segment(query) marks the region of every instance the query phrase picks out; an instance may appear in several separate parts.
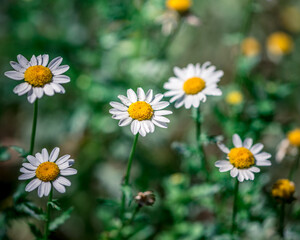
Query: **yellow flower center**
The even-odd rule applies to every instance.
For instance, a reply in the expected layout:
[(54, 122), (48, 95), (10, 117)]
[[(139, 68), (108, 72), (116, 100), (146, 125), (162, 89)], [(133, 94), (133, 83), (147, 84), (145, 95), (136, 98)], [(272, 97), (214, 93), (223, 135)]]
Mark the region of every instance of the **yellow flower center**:
[(268, 40), (267, 41), (268, 50), (273, 54), (276, 55), (280, 55), (290, 53), (293, 47), (293, 41), (291, 37), (285, 33), (281, 32), (276, 32), (269, 36)]
[(241, 46), (241, 49), (244, 55), (250, 57), (258, 55), (260, 52), (261, 47), (259, 42), (254, 38), (252, 37), (247, 37), (249, 38), (244, 39)]
[(235, 167), (239, 169), (242, 169), (249, 168), (254, 165), (255, 161), (254, 155), (251, 152), (251, 151), (244, 147), (240, 147), (238, 148), (232, 148), (229, 153), (228, 155), (230, 163)]
[(292, 131), (291, 130), (288, 134), (288, 139), (290, 143), (291, 144), (295, 146), (300, 147), (300, 128), (299, 128), (297, 129), (296, 129)]
[(46, 84), (52, 81), (52, 74), (50, 69), (46, 67), (39, 65), (37, 65), (35, 66), (28, 67), (24, 74), (25, 81), (27, 82), (34, 87), (42, 87)]
[(59, 168), (57, 164), (52, 162), (44, 162), (39, 165), (36, 170), (36, 177), (41, 180), (45, 182), (53, 181), (59, 174), (60, 172)]
[(183, 90), (184, 90), (186, 94), (190, 95), (194, 95), (198, 93), (204, 89), (206, 85), (204, 80), (198, 77), (194, 77), (185, 81), (183, 86)]
[(229, 93), (226, 97), (226, 101), (228, 104), (235, 105), (240, 104), (243, 100), (243, 94), (242, 96), (241, 92), (237, 91), (233, 91)]
[(135, 119), (139, 121), (148, 120), (152, 118), (153, 114), (153, 110), (150, 104), (147, 103), (143, 101), (138, 101), (134, 103), (133, 103), (129, 106), (128, 111), (129, 114), (132, 119)]
[(295, 187), (294, 183), (290, 181), (287, 179), (280, 179), (273, 185), (272, 190), (272, 196), (275, 198), (280, 198), (285, 200), (289, 200), (289, 199), (293, 198), (293, 195), (295, 191)]
[(167, 0), (166, 3), (167, 8), (180, 12), (185, 12), (189, 10), (192, 4), (191, 0)]

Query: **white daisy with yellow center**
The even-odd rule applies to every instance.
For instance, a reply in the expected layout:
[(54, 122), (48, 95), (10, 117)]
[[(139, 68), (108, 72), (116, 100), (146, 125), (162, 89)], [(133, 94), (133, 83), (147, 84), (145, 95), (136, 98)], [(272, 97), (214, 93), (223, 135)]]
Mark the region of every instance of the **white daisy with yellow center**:
[(223, 75), (223, 71), (220, 70), (216, 71), (216, 67), (209, 62), (205, 62), (201, 67), (199, 63), (195, 65), (190, 64), (185, 68), (181, 69), (177, 67), (174, 68), (174, 72), (176, 77), (171, 77), (168, 82), (164, 84), (164, 88), (168, 90), (164, 95), (167, 97), (171, 97), (170, 102), (175, 102), (175, 107), (179, 108), (184, 105), (187, 110), (192, 107), (198, 108), (201, 102), (205, 102), (207, 95), (219, 96), (223, 94), (217, 85)]
[(65, 89), (60, 85), (62, 84), (70, 82), (70, 77), (61, 74), (65, 73), (69, 69), (69, 65), (64, 65), (60, 66), (63, 59), (59, 57), (54, 58), (48, 65), (49, 59), (49, 55), (47, 54), (37, 56), (37, 57), (33, 55), (30, 61), (20, 54), (17, 56), (18, 62), (11, 61), (10, 63), (14, 71), (8, 71), (3, 74), (8, 77), (14, 80), (21, 81), (23, 80), (23, 82), (15, 87), (12, 91), (20, 96), (28, 93), (27, 96), (29, 102), (32, 103), (38, 98), (42, 98), (44, 94), (52, 96), (56, 93), (65, 93)]
[(113, 115), (112, 118), (119, 120), (119, 126), (123, 127), (131, 124), (131, 132), (135, 135), (138, 133), (144, 137), (148, 133), (152, 133), (155, 129), (155, 125), (162, 128), (167, 128), (167, 124), (171, 121), (163, 115), (167, 115), (172, 114), (172, 112), (167, 110), (162, 110), (170, 104), (165, 101), (161, 101), (163, 97), (163, 94), (157, 94), (153, 97), (153, 90), (150, 89), (146, 94), (142, 88), (137, 88), (137, 94), (131, 89), (127, 90), (127, 97), (122, 95), (118, 96), (122, 103), (116, 102), (110, 102), (110, 104), (113, 108), (108, 111)]
[(58, 192), (63, 193), (66, 191), (65, 186), (71, 186), (71, 182), (63, 176), (67, 176), (76, 174), (77, 170), (70, 167), (74, 164), (74, 160), (70, 159), (70, 155), (65, 155), (57, 159), (59, 154), (60, 149), (57, 147), (52, 150), (49, 156), (47, 149), (43, 148), (41, 153), (36, 153), (34, 157), (31, 155), (27, 156), (28, 163), (23, 163), (20, 172), (23, 173), (19, 178), (19, 180), (25, 180), (35, 178), (26, 185), (25, 191), (30, 192), (37, 188), (38, 188), (38, 197), (48, 196), (50, 192), (52, 185)]
[(260, 169), (256, 166), (270, 166), (271, 164), (269, 158), (271, 158), (271, 154), (264, 152), (260, 151), (264, 148), (263, 144), (259, 143), (252, 145), (254, 141), (250, 138), (246, 138), (243, 143), (241, 139), (238, 134), (233, 134), (233, 140), (234, 148), (229, 150), (224, 144), (219, 143), (218, 146), (223, 152), (227, 154), (227, 160), (220, 160), (215, 163), (215, 166), (218, 167), (220, 172), (225, 172), (230, 171), (231, 177), (237, 177), (240, 182), (242, 182), (245, 180), (254, 180), (254, 173), (260, 172)]

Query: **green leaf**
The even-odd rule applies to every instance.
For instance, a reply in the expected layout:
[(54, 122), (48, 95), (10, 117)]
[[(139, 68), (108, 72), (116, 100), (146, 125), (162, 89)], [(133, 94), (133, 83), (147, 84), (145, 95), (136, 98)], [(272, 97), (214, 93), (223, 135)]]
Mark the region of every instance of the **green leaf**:
[(59, 211), (61, 211), (61, 207), (56, 203), (58, 201), (54, 200), (52, 202), (48, 202), (49, 205), (53, 208)]
[(25, 158), (28, 154), (28, 152), (24, 149), (18, 146), (11, 146), (9, 147), (15, 151), (20, 154), (21, 157)]
[(43, 237), (43, 236), (41, 232), (34, 224), (30, 223), (28, 223), (30, 229), (32, 233), (36, 238), (37, 239), (42, 239)]
[(0, 161), (6, 161), (10, 159), (11, 155), (8, 150), (8, 147), (0, 146)]
[(70, 217), (73, 210), (73, 207), (70, 208), (64, 212), (58, 217), (51, 222), (49, 226), (50, 231), (53, 231), (66, 222)]
[(98, 198), (97, 201), (100, 205), (112, 206), (112, 207), (120, 205), (118, 204), (120, 203), (116, 201), (111, 199)]

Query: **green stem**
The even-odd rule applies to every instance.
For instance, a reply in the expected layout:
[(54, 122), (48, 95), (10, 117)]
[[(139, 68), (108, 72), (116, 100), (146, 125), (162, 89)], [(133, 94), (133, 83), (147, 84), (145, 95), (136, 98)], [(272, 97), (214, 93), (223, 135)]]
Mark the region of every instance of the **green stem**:
[[(132, 162), (136, 147), (139, 135), (140, 134), (136, 134), (132, 147), (129, 157), (127, 168), (127, 169), (124, 181), (123, 186), (128, 186), (129, 184), (130, 174), (132, 163)], [(125, 205), (126, 201), (126, 197), (124, 191), (123, 192), (122, 196), (121, 209), (121, 217), (122, 223), (124, 219)]]
[(156, 58), (160, 59), (165, 57), (166, 53), (166, 52), (168, 48), (171, 44), (177, 35), (181, 28), (183, 20), (182, 21), (182, 17), (181, 17), (176, 28), (173, 33), (172, 33), (167, 37), (165, 41), (161, 47), (158, 52), (158, 57)]
[(195, 120), (196, 126), (196, 134), (197, 148), (201, 164), (202, 169), (203, 169), (206, 174), (207, 179), (209, 175), (208, 173), (208, 169), (205, 156), (204, 149), (201, 140), (201, 127), (202, 123), (201, 119), (200, 106), (199, 108), (195, 108), (196, 114), (196, 122)]
[(45, 227), (44, 238), (42, 239), (47, 240), (48, 240), (49, 233), (50, 217), (50, 202), (52, 202), (53, 186), (50, 191), (48, 200), (47, 204), (46, 217), (46, 222)]
[(233, 206), (232, 219), (231, 234), (233, 234), (235, 230), (236, 225), (235, 222), (238, 209), (238, 205), (237, 207), (238, 202), (238, 198), (239, 182), (237, 178), (236, 179), (236, 180), (234, 192), (234, 199)]
[(130, 225), (134, 220), (137, 214), (141, 208), (143, 206), (139, 205), (135, 208), (135, 209), (130, 220), (128, 224)]
[(35, 141), (36, 131), (37, 122), (38, 112), (38, 99), (36, 99), (36, 101), (34, 103), (34, 111), (33, 118), (32, 129), (31, 138), (30, 149), (29, 154), (32, 155), (33, 153)]
[(283, 240), (284, 238), (284, 229), (285, 213), (285, 204), (284, 201), (281, 205), (281, 207), (279, 217), (279, 234)]
[(292, 182), (294, 175), (294, 174), (298, 168), (299, 167), (300, 157), (300, 147), (298, 150), (298, 153), (294, 162), (294, 165), (293, 163), (289, 173), (289, 178)]

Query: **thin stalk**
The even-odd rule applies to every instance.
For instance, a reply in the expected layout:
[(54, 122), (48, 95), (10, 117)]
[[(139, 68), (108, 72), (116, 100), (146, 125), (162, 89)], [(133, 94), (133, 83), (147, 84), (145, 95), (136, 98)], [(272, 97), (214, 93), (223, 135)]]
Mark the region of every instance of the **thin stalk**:
[(50, 202), (52, 202), (53, 187), (52, 189), (51, 187), (51, 189), (48, 200), (47, 204), (46, 217), (46, 221), (44, 234), (44, 238), (42, 239), (47, 240), (48, 240), (48, 238), (50, 231), (49, 233), (50, 217), (50, 213), (51, 211), (50, 206)]
[[(128, 186), (129, 184), (130, 174), (132, 163), (132, 162), (136, 147), (139, 135), (140, 134), (136, 134), (132, 147), (129, 157), (128, 163), (127, 165), (127, 169), (124, 181), (123, 186)], [(121, 210), (121, 219), (123, 223), (124, 217), (125, 208), (126, 198), (124, 191), (122, 195)]]
[(141, 205), (137, 205), (137, 206), (134, 211), (130, 220), (128, 224), (130, 225), (130, 223), (131, 225), (134, 220), (137, 214), (141, 208), (142, 206)]
[(238, 209), (237, 202), (238, 204), (238, 198), (239, 182), (237, 178), (236, 180), (234, 192), (234, 199), (233, 206), (232, 219), (231, 234), (233, 234), (235, 230), (236, 225), (235, 222)]
[(281, 205), (279, 217), (279, 235), (280, 235), (283, 240), (284, 238), (284, 230), (285, 214), (285, 205), (284, 201)]
[(177, 35), (179, 32), (181, 28), (183, 20), (182, 21), (182, 17), (180, 17), (180, 19), (176, 28), (173, 33), (172, 33), (167, 37), (165, 41), (160, 48), (158, 52), (158, 59), (164, 58), (167, 50), (168, 48), (174, 40)]
[(38, 99), (36, 99), (36, 101), (34, 103), (34, 109), (33, 118), (32, 129), (31, 138), (30, 149), (29, 154), (32, 155), (33, 153), (35, 141), (36, 131), (37, 122), (38, 112)]
[(196, 126), (196, 136), (197, 148), (201, 164), (202, 169), (203, 169), (206, 174), (207, 179), (208, 177), (208, 169), (205, 156), (204, 149), (201, 140), (201, 127), (202, 123), (201, 118), (200, 107), (195, 109), (196, 113), (196, 122), (195, 120)]
[(294, 174), (298, 168), (299, 167), (300, 157), (300, 147), (298, 150), (298, 153), (294, 162), (294, 165), (293, 163), (289, 173), (289, 178), (292, 182), (294, 175)]

